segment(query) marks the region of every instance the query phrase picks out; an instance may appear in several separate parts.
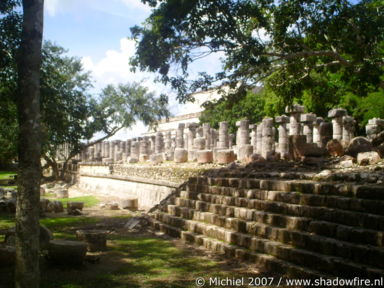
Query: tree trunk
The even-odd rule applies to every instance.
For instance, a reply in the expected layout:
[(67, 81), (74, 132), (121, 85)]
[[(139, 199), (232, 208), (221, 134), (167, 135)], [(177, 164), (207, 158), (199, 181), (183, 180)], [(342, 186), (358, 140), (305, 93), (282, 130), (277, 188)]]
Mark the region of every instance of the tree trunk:
[(17, 102), (19, 126), (20, 126), (19, 137), (19, 166), (17, 207), (16, 216), (16, 263), (15, 278), (16, 288), (38, 288), (40, 279), (39, 266), (39, 209), (41, 166), (40, 158), (41, 154), (40, 98), (40, 79), (41, 53), (43, 26), (43, 0), (23, 0), (23, 24), (18, 64), (18, 97)]

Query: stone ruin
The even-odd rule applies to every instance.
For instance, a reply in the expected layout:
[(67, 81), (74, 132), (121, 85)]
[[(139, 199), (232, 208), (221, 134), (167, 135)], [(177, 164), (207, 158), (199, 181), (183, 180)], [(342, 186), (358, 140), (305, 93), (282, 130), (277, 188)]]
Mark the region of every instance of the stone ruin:
[[(229, 133), (228, 122), (220, 122), (218, 130), (214, 129), (207, 123), (179, 123), (177, 130), (160, 131), (153, 134), (126, 140), (104, 141), (86, 149), (76, 156), (77, 160), (83, 162), (93, 162), (109, 164), (119, 164), (149, 161), (153, 163), (160, 163), (164, 161), (173, 161), (177, 163), (192, 161), (203, 164), (210, 163), (228, 164), (236, 160), (243, 162), (271, 160), (302, 160), (326, 155), (337, 156), (342, 156), (349, 146), (362, 142), (356, 140), (355, 135), (356, 122), (343, 108), (336, 108), (329, 111), (327, 120), (312, 113), (305, 113), (304, 106), (295, 104), (286, 108), (286, 114), (272, 118), (265, 117), (260, 123), (251, 123), (247, 120), (241, 120), (236, 123), (237, 131), (235, 136)], [(367, 138), (370, 148), (364, 147), (361, 152), (377, 151), (379, 158), (384, 156), (384, 120), (375, 118), (368, 121), (366, 128)]]

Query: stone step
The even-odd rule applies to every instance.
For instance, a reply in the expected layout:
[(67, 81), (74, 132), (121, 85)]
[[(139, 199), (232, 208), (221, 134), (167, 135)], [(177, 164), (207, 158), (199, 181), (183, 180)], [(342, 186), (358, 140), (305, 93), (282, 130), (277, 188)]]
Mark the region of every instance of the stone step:
[[(359, 199), (348, 197), (327, 195), (309, 194), (305, 194), (298, 192), (287, 192), (256, 189), (242, 189), (227, 187), (213, 186), (209, 186), (208, 192), (201, 192), (198, 194), (210, 194), (225, 197), (241, 198), (266, 200), (289, 203), (292, 204), (299, 204), (311, 206), (321, 206), (331, 208), (375, 214), (384, 215), (384, 201), (376, 200)], [(196, 194), (194, 194), (190, 199), (196, 199)], [(236, 199), (229, 199), (226, 201), (232, 201), (235, 203)], [(200, 197), (200, 200), (205, 200)], [(233, 204), (234, 207), (238, 205)]]
[(339, 183), (323, 182), (304, 180), (291, 180), (269, 179), (241, 178), (221, 178), (208, 178), (206, 185), (210, 186), (225, 187), (229, 187), (241, 189), (259, 189), (272, 191), (293, 192), (298, 192), (306, 194), (334, 195), (337, 196), (352, 197), (360, 199), (384, 200), (384, 185), (380, 184), (376, 184), (358, 185), (354, 183)]
[[(225, 218), (212, 214), (213, 217), (199, 217), (200, 219), (191, 220), (197, 222), (203, 220), (206, 224), (218, 226), (237, 233), (245, 234), (258, 237), (269, 240), (276, 241), (296, 247), (327, 255), (345, 258), (355, 262), (362, 263), (379, 267), (384, 268), (384, 249), (370, 246), (353, 244), (346, 241), (340, 241), (327, 237), (315, 235), (307, 232), (275, 227), (255, 222), (250, 222), (242, 221), (236, 218)], [(166, 217), (174, 217), (174, 220), (179, 222), (174, 224), (176, 226), (186, 228), (186, 221), (192, 221), (171, 215)], [(206, 213), (202, 216), (209, 216)]]
[(156, 220), (153, 220), (153, 227), (158, 230), (167, 233), (166, 231), (171, 231), (173, 235), (180, 235), (179, 238), (188, 243), (202, 246), (207, 249), (220, 254), (230, 259), (236, 258), (236, 259), (253, 263), (261, 270), (270, 271), (284, 275), (285, 277), (298, 278), (305, 278), (312, 279), (321, 277), (326, 278), (330, 278), (330, 276), (320, 272), (299, 266), (289, 262), (281, 260), (271, 255), (264, 254), (255, 252), (235, 245), (231, 245), (206, 236), (182, 230), (174, 227), (170, 228), (170, 226)]
[(246, 227), (247, 223), (259, 223), (280, 228), (285, 228), (291, 230), (295, 230), (312, 233), (317, 235), (357, 244), (370, 245), (380, 247), (384, 247), (384, 231), (379, 231), (359, 228), (323, 221), (314, 220), (309, 218), (283, 215), (264, 212), (251, 209), (241, 208), (235, 210), (236, 218), (232, 217), (222, 216), (209, 212), (198, 211), (194, 209), (185, 207), (181, 207), (174, 205), (169, 205), (168, 210), (164, 212), (190, 220), (202, 221), (224, 227), (231, 228), (226, 224), (226, 219), (235, 219), (230, 224), (238, 227), (236, 231), (242, 232), (246, 231)]
[[(342, 275), (346, 277), (367, 277), (368, 273), (374, 273), (378, 269), (364, 265), (358, 264), (340, 257), (329, 256), (298, 248), (275, 241), (265, 239), (247, 234), (234, 232), (224, 228), (192, 220), (187, 220), (166, 214), (159, 214), (155, 217), (160, 221), (169, 225), (175, 225), (179, 228), (211, 238), (241, 247), (258, 253), (269, 254), (282, 260), (313, 269), (320, 270), (328, 274), (338, 275)], [(341, 266), (344, 274), (339, 274)], [(345, 267), (349, 267), (348, 271), (344, 271)]]
[(199, 200), (183, 199), (176, 197), (175, 202), (176, 205), (214, 213), (223, 216), (234, 217), (235, 208), (240, 208), (255, 209), (259, 211), (272, 212), (270, 213), (310, 218), (350, 226), (381, 231), (384, 230), (384, 217), (373, 214), (354, 212), (344, 210), (321, 207), (293, 204), (266, 200), (262, 200), (242, 198), (236, 200), (240, 207), (230, 205), (226, 205)]

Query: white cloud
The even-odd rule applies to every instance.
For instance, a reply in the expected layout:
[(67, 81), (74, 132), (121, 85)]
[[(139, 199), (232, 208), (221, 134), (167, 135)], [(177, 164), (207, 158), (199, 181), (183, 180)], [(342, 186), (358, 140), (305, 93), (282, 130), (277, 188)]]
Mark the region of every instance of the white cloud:
[[(153, 91), (158, 95), (162, 93), (165, 93), (169, 95), (169, 89), (161, 84), (154, 82), (154, 74), (143, 72), (137, 72), (135, 73), (130, 71), (129, 58), (133, 56), (135, 52), (135, 44), (134, 40), (123, 38), (120, 41), (120, 46), (119, 50), (110, 50), (106, 51), (104, 58), (97, 62), (95, 61), (89, 56), (81, 58), (84, 69), (90, 71), (95, 84), (95, 88), (98, 92), (107, 85), (112, 84), (116, 85), (120, 83), (135, 82), (140, 82), (144, 86), (148, 87), (149, 91)], [(147, 131), (147, 128), (140, 122), (139, 122), (131, 128), (123, 130), (116, 134), (112, 139), (125, 139), (138, 136), (142, 133)], [(177, 110), (177, 104), (173, 102), (176, 105), (171, 105), (170, 110), (173, 112)]]
[(133, 14), (149, 14), (151, 8), (147, 5), (143, 4), (140, 0), (108, 0), (110, 1), (101, 0), (45, 0), (45, 9), (49, 16), (53, 17), (60, 13), (69, 13), (73, 14), (80, 15), (87, 10), (93, 10), (116, 16), (126, 18), (132, 18)]

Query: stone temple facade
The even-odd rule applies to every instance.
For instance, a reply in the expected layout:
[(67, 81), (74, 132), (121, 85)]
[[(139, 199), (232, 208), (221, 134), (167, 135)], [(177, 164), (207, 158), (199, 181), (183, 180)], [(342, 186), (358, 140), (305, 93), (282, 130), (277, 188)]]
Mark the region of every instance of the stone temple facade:
[[(140, 137), (124, 140), (105, 141), (88, 148), (77, 156), (77, 160), (85, 162), (114, 163), (118, 164), (148, 161), (155, 163), (160, 163), (164, 161), (172, 161), (179, 163), (194, 161), (202, 164), (215, 162), (221, 164), (226, 164), (238, 160), (244, 162), (257, 161), (258, 159), (273, 160), (283, 159), (290, 160), (296, 160), (306, 157), (318, 157), (326, 154), (327, 143), (332, 140), (345, 149), (355, 136), (356, 121), (348, 115), (346, 109), (336, 108), (329, 111), (327, 120), (312, 113), (306, 113), (303, 106), (296, 104), (286, 108), (286, 114), (272, 118), (265, 118), (259, 123), (251, 123), (247, 120), (241, 120), (236, 123), (237, 131), (235, 135), (229, 133), (228, 122), (221, 122), (218, 129), (214, 129), (207, 123), (200, 124), (195, 122), (178, 123), (176, 128), (144, 135)], [(371, 119), (366, 127), (367, 138), (372, 139), (384, 130), (384, 119)]]

